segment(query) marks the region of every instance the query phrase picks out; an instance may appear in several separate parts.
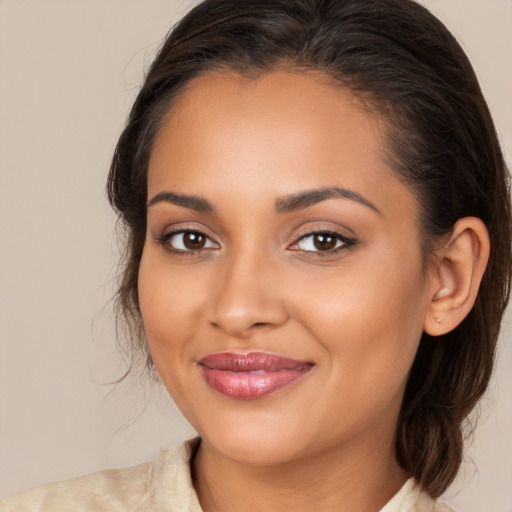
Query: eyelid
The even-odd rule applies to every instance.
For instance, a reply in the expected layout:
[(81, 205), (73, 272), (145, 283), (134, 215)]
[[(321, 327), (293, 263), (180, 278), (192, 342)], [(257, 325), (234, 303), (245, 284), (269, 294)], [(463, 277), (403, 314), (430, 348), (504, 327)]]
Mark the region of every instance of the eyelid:
[(196, 233), (203, 235), (214, 241), (217, 237), (212, 232), (209, 228), (202, 224), (197, 222), (184, 221), (182, 222), (172, 222), (174, 223), (160, 226), (155, 226), (153, 230), (153, 237), (155, 240), (170, 236), (179, 233), (187, 232)]

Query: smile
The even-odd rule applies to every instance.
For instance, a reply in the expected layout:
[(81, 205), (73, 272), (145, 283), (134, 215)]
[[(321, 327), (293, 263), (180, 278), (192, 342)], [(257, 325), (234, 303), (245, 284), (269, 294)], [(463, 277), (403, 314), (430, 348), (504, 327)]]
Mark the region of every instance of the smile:
[(228, 397), (247, 400), (261, 398), (287, 386), (299, 380), (311, 370), (313, 366), (311, 363), (264, 353), (235, 354), (231, 353), (215, 353), (207, 356), (199, 361), (203, 376), (210, 387)]

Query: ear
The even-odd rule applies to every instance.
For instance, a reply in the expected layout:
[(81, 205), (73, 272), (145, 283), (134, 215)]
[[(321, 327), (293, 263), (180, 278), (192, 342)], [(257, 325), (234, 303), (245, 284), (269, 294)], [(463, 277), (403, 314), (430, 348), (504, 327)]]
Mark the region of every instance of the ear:
[(485, 225), (479, 218), (468, 217), (458, 220), (449, 239), (435, 254), (435, 263), (431, 263), (429, 271), (429, 301), (426, 311), (424, 322), (424, 330), (428, 335), (437, 336), (448, 333), (460, 324), (470, 311), (475, 302), (480, 284), (489, 258), (490, 244), (488, 232)]

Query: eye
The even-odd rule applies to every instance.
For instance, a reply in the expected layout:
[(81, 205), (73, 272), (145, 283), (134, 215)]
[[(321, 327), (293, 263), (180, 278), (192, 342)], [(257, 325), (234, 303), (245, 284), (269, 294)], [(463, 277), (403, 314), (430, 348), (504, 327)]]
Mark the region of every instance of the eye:
[(218, 244), (214, 242), (205, 234), (199, 231), (189, 230), (184, 230), (180, 231), (172, 232), (164, 235), (156, 240), (161, 244), (166, 246), (169, 250), (176, 252), (191, 253), (211, 248), (219, 248)]
[(343, 236), (337, 233), (329, 232), (315, 232), (302, 236), (294, 245), (297, 250), (308, 252), (336, 252), (337, 249), (347, 248), (354, 245), (354, 241)]

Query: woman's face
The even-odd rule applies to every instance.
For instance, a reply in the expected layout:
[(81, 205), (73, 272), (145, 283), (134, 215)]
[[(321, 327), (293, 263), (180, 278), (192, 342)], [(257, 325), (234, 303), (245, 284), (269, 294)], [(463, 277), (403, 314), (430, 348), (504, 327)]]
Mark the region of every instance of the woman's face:
[(147, 236), (139, 272), (140, 304), (153, 361), (167, 389), (183, 413), (211, 449), (230, 460), (252, 464), (272, 464), (344, 449), (393, 451), (394, 432), (408, 374), (419, 343), (430, 294), (421, 252), (416, 199), (384, 163), (382, 122), (364, 109), (348, 91), (326, 85), (311, 75), (276, 72), (254, 79), (212, 73), (193, 80), (177, 99), (156, 140), (149, 164)]

